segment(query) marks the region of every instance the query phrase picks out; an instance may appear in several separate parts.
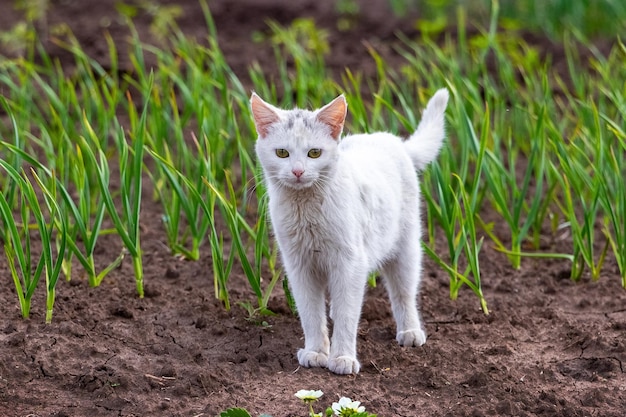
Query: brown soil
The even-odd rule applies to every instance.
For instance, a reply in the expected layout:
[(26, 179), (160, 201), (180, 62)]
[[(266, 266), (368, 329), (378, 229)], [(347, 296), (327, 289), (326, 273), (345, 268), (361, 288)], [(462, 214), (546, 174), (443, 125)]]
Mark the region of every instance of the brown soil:
[[(483, 278), (491, 314), (486, 317), (479, 309), (475, 296), (463, 289), (457, 302), (449, 299), (446, 273), (427, 260), (421, 296), (422, 310), (429, 338), (425, 346), (411, 349), (398, 347), (394, 339), (394, 324), (383, 288), (370, 289), (364, 306), (358, 342), (362, 371), (358, 376), (336, 376), (323, 369), (298, 368), (295, 352), (303, 343), (299, 320), (290, 313), (281, 290), (276, 290), (270, 306), (278, 315), (264, 318), (266, 324), (248, 320), (245, 310), (237, 306), (227, 312), (214, 298), (208, 247), (201, 262), (184, 262), (171, 257), (158, 221), (161, 208), (147, 197), (143, 204), (143, 234), (146, 298), (137, 299), (130, 262), (113, 272), (99, 288), (91, 288), (79, 276), (69, 282), (59, 282), (53, 324), (44, 325), (43, 287), (36, 293), (30, 320), (21, 319), (6, 260), (0, 259), (0, 329), (0, 416), (214, 416), (228, 407), (246, 407), (254, 416), (265, 412), (276, 417), (305, 415), (306, 410), (293, 395), (299, 389), (323, 389), (320, 407), (326, 407), (343, 395), (362, 401), (368, 410), (382, 416), (623, 416), (626, 409), (626, 337), (626, 292), (620, 286), (616, 264), (609, 258), (600, 281), (575, 284), (569, 280), (569, 264), (564, 261), (524, 261), (521, 271), (513, 271), (504, 257), (486, 246), (482, 254)], [(367, 40), (392, 55), (393, 30), (412, 31), (410, 19), (394, 19), (386, 9), (386, 0), (370, 2), (355, 30), (337, 34), (332, 0), (263, 0), (227, 1), (210, 2), (218, 27), (221, 45), (234, 70), (245, 78), (245, 65), (255, 59), (269, 63), (269, 47), (250, 43), (251, 31), (266, 29), (265, 17), (286, 23), (301, 15), (313, 16), (332, 31), (329, 66), (338, 72), (345, 65), (358, 69), (374, 68), (361, 41)], [(92, 57), (106, 56), (102, 21), (121, 46), (127, 33), (115, 20), (114, 1), (53, 0), (48, 23), (67, 21)], [(185, 31), (201, 38), (205, 33), (204, 21), (195, 0), (179, 1), (186, 13), (180, 22)], [(230, 292), (235, 302), (253, 299), (243, 275), (232, 275)], [(116, 239), (102, 238), (97, 259), (106, 264), (116, 257), (120, 249)], [(5, 29), (19, 16), (9, 8), (12, 1), (0, 3), (0, 28)], [(149, 17), (141, 15), (135, 20), (141, 34), (148, 36)]]

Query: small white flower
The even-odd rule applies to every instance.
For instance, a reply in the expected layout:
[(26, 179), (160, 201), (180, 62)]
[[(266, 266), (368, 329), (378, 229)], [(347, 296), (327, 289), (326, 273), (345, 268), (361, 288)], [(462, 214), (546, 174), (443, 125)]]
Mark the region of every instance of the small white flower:
[(299, 398), (305, 402), (310, 402), (317, 401), (323, 394), (324, 393), (320, 390), (300, 390), (294, 395)]
[(349, 416), (353, 414), (365, 412), (365, 407), (360, 405), (360, 401), (353, 401), (349, 398), (345, 397), (341, 397), (339, 401), (332, 404), (332, 409), (337, 416)]

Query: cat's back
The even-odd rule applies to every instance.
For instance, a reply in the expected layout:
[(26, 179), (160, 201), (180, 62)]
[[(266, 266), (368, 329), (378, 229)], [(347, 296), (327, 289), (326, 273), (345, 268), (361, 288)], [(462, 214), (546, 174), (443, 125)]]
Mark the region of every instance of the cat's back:
[(376, 132), (374, 133), (352, 134), (344, 137), (339, 144), (339, 148), (344, 152), (354, 152), (374, 150), (394, 150), (394, 148), (401, 148), (402, 139), (388, 132)]
[(384, 132), (378, 132), (370, 134), (358, 134), (346, 136), (339, 145), (340, 154), (353, 169), (362, 170), (376, 174), (377, 171), (393, 171), (400, 170), (404, 171), (408, 170), (413, 174), (412, 164), (403, 144), (402, 139), (390, 133)]

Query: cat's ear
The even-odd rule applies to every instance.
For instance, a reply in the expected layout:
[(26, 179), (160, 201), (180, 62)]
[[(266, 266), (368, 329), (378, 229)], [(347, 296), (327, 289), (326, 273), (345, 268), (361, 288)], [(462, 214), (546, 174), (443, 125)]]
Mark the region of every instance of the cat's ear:
[(320, 109), (317, 113), (316, 118), (321, 122), (329, 126), (331, 130), (331, 136), (336, 140), (338, 140), (342, 132), (347, 112), (347, 103), (344, 96), (340, 95), (330, 103)]
[(251, 108), (257, 132), (261, 138), (266, 137), (269, 131), (270, 126), (280, 120), (280, 118), (275, 108), (261, 99), (257, 94), (253, 92), (250, 100)]

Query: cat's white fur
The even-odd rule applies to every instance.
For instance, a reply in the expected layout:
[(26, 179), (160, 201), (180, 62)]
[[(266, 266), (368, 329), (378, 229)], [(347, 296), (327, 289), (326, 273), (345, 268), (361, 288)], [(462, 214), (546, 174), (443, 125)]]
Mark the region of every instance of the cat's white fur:
[[(416, 173), (437, 157), (445, 136), (444, 115), (449, 95), (447, 89), (440, 89), (429, 102), (417, 129), (406, 142), (390, 133), (358, 134), (340, 138), (348, 106), (343, 95), (319, 110), (283, 110), (266, 103), (253, 92), (251, 106), (258, 134), (256, 152), (262, 166), (269, 196), (269, 209), (271, 221), (304, 331), (305, 345), (298, 353), (299, 364), (305, 367), (325, 367), (338, 374), (359, 373), (360, 367), (356, 352), (357, 332), (368, 274), (373, 271), (381, 271), (390, 298), (393, 314), (397, 324), (397, 340), (401, 346), (419, 346), (425, 343), (426, 337), (416, 305), (421, 272), (421, 233), (419, 187)], [(333, 321), (332, 343), (327, 335), (326, 292), (330, 295), (330, 316)], [(312, 149), (321, 149), (321, 155), (314, 159), (307, 154)], [(277, 157), (276, 149), (286, 150), (289, 156)]]

